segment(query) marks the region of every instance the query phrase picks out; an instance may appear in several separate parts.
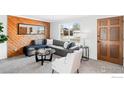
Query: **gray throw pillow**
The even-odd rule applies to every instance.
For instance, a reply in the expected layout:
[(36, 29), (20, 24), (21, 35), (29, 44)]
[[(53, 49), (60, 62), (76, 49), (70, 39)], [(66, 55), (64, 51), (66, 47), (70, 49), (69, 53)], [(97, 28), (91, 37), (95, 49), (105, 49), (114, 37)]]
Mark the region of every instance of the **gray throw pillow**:
[(69, 47), (70, 48), (75, 46), (75, 43), (74, 42), (70, 42)]

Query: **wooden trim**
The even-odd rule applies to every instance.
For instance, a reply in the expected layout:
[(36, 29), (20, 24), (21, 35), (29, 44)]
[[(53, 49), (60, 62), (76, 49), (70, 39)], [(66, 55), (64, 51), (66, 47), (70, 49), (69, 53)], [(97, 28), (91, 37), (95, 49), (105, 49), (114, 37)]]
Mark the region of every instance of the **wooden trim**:
[(122, 22), (120, 21), (119, 25), (120, 23), (120, 29), (121, 33), (120, 38), (120, 59), (121, 63), (119, 64), (123, 65), (123, 16), (119, 17), (120, 19), (121, 20), (122, 20)]

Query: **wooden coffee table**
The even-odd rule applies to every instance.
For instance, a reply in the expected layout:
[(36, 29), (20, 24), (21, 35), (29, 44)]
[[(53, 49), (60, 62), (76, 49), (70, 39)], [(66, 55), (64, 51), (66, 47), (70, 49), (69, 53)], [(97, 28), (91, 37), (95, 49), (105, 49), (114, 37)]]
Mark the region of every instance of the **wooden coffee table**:
[[(43, 65), (44, 61), (52, 61), (53, 54), (56, 52), (55, 49), (47, 48), (42, 48), (44, 49), (40, 49), (36, 50), (35, 56), (36, 62), (37, 62), (41, 61), (41, 65)], [(50, 56), (50, 58), (45, 58), (48, 56)], [(42, 57), (39, 59), (38, 56)]]

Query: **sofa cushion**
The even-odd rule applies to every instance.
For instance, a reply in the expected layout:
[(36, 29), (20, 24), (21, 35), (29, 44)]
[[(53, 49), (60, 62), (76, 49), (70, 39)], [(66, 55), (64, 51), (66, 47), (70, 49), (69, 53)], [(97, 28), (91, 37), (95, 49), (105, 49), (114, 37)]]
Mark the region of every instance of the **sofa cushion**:
[(47, 41), (46, 39), (37, 39), (39, 40), (34, 40), (34, 45), (46, 45)]
[(64, 48), (60, 46), (52, 45), (50, 45), (48, 46), (52, 48), (64, 50)]
[(34, 48), (35, 49), (43, 48), (47, 48), (49, 46), (45, 45), (31, 45), (26, 48), (29, 50)]
[(64, 43), (64, 41), (57, 40), (53, 40), (53, 45), (59, 46), (63, 47)]

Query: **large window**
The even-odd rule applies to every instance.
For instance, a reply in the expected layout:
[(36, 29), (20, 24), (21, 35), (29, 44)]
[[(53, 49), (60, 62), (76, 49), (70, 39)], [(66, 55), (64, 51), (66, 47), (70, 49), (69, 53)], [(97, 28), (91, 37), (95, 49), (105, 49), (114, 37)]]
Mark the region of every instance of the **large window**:
[(78, 42), (76, 43), (80, 42), (80, 24), (76, 22), (77, 23), (75, 23), (61, 24), (60, 28), (61, 34), (61, 40), (65, 41), (69, 41)]

